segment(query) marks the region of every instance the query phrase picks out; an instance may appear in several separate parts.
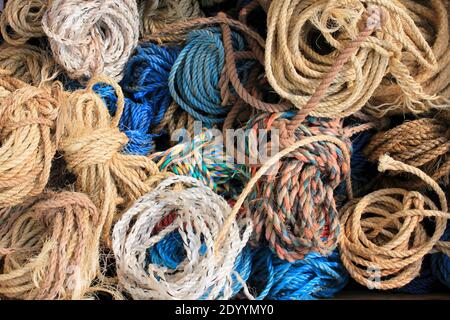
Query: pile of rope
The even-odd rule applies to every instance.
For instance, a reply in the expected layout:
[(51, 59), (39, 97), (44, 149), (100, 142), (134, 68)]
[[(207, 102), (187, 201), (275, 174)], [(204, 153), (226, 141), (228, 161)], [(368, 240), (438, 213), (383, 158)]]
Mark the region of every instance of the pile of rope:
[(265, 299), (296, 300), (332, 298), (346, 288), (350, 279), (371, 289), (426, 295), (450, 287), (449, 187), (450, 183), (450, 95), (449, 5), (447, 0), (230, 0), (8, 0), (0, 17), (0, 299), (93, 299), (105, 297), (116, 299)]

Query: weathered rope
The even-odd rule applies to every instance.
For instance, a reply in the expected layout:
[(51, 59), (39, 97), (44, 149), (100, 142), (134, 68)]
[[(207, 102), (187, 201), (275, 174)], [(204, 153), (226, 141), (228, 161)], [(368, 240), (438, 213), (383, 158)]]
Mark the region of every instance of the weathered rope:
[(136, 0), (97, 0), (91, 1), (69, 0), (53, 0), (49, 2), (48, 7), (42, 19), (42, 25), (46, 35), (48, 36), (53, 54), (56, 61), (62, 65), (72, 79), (86, 80), (96, 75), (104, 74), (118, 81), (122, 78), (125, 65), (137, 43), (139, 35), (139, 19)]
[(365, 148), (364, 151), (369, 160), (376, 162), (382, 154), (388, 154), (395, 159), (409, 165), (419, 168), (429, 175), (436, 181), (440, 181), (448, 184), (450, 169), (450, 127), (445, 120), (426, 118), (416, 120), (407, 121), (402, 124), (387, 131), (378, 133), (374, 136)]
[[(98, 221), (96, 208), (86, 195), (72, 192), (45, 193), (36, 198), (30, 205), (16, 208), (0, 229), (0, 259), (2, 263), (0, 275), (0, 296), (17, 299), (81, 299), (86, 293), (97, 273), (98, 267), (99, 239), (94, 236)], [(5, 249), (10, 251), (4, 254)]]
[(45, 35), (41, 24), (42, 18), (47, 7), (47, 0), (30, 0), (26, 1), (20, 0), (8, 0), (0, 17), (0, 31), (3, 38), (6, 42), (12, 45), (19, 45), (24, 44), (31, 38), (41, 37)]
[[(58, 120), (58, 127), (60, 140), (59, 149), (62, 153), (67, 164), (67, 168), (77, 177), (76, 190), (81, 191), (89, 195), (98, 208), (100, 217), (99, 224), (103, 229), (103, 240), (107, 241), (114, 220), (119, 212), (117, 208), (121, 206), (127, 206), (138, 198), (152, 189), (153, 184), (161, 178), (158, 169), (154, 163), (145, 156), (127, 155), (120, 152), (128, 140), (125, 134), (119, 131), (118, 124), (124, 108), (124, 99), (122, 91), (119, 86), (110, 79), (101, 77), (92, 79), (87, 88), (70, 93), (66, 93), (62, 100), (61, 110)], [(93, 90), (93, 86), (97, 84), (104, 84), (112, 86), (115, 90), (118, 98), (117, 103), (117, 108), (114, 118), (110, 116), (107, 108), (101, 98)]]
[[(149, 35), (156, 33), (160, 30), (164, 30), (167, 25), (180, 21), (185, 21), (197, 18), (202, 17), (203, 13), (200, 8), (198, 0), (145, 0), (140, 2), (139, 7), (139, 11), (141, 18), (141, 22), (140, 31), (142, 36)], [(159, 37), (158, 42), (179, 42), (185, 39), (186, 32), (180, 32), (180, 33), (164, 37)]]
[(59, 67), (48, 52), (36, 46), (28, 45), (28, 44), (12, 46), (10, 45), (4, 44), (0, 46), (0, 67), (8, 71), (11, 76), (31, 85), (38, 86), (50, 85), (56, 78), (61, 71)]
[[(343, 66), (341, 74), (334, 78), (324, 97), (311, 114), (315, 116), (334, 117), (345, 117), (359, 110), (366, 104), (388, 72), (395, 78), (405, 95), (403, 110), (414, 112), (426, 111), (435, 98), (426, 94), (420, 84), (412, 78), (409, 70), (401, 60), (406, 51), (413, 56), (419, 64), (428, 70), (437, 70), (437, 63), (434, 54), (405, 8), (396, 0), (367, 0), (313, 1), (285, 0), (271, 2), (268, 14), (268, 30), (265, 54), (265, 67), (269, 82), (279, 95), (289, 100), (298, 108), (302, 110), (325, 76), (331, 75), (338, 56), (350, 58)], [(308, 33), (318, 30), (333, 50), (328, 54), (319, 54), (308, 42)], [(366, 15), (364, 5), (366, 4), (371, 18), (360, 33), (360, 16)], [(379, 31), (380, 24), (384, 25)]]
[(326, 257), (316, 253), (309, 253), (304, 259), (290, 263), (279, 259), (269, 248), (261, 247), (254, 254), (253, 268), (248, 283), (250, 290), (257, 292), (257, 300), (267, 299), (272, 300), (311, 300), (327, 298), (331, 298), (337, 293), (341, 291), (348, 282), (348, 275), (345, 269), (339, 260), (339, 255), (337, 251)]
[(0, 69), (0, 208), (17, 205), (42, 192), (48, 182), (52, 160), (56, 150), (56, 142), (54, 136), (55, 124), (59, 106), (57, 101), (54, 97), (53, 89), (58, 90), (57, 85), (53, 88), (39, 88), (31, 86), (15, 78), (4, 74), (8, 73)]
[[(214, 242), (230, 210), (226, 201), (194, 178), (176, 176), (164, 180), (151, 192), (145, 195), (126, 211), (120, 220), (115, 224), (113, 234), (113, 247), (116, 258), (117, 270), (120, 285), (135, 299), (229, 299), (233, 294), (233, 271), (235, 263), (246, 244), (252, 230), (251, 223), (248, 219), (233, 222), (226, 237), (220, 247), (214, 248)], [(146, 265), (147, 250), (153, 247), (172, 232), (178, 232), (183, 240), (183, 245), (187, 258), (174, 269), (155, 264)], [(173, 222), (157, 233), (153, 232), (160, 221), (174, 212), (177, 214)], [(216, 253), (220, 253), (221, 258), (217, 260)]]
[[(448, 244), (438, 241), (444, 233), (450, 215), (445, 194), (436, 182), (419, 169), (395, 160), (386, 155), (380, 158), (379, 170), (383, 172), (387, 170), (402, 171), (415, 175), (424, 181), (437, 194), (439, 201), (439, 207), (429, 198), (416, 191), (408, 191), (404, 189), (383, 189), (373, 192), (358, 200), (352, 201), (345, 206), (342, 210), (341, 222), (342, 230), (339, 241), (342, 262), (353, 278), (362, 285), (372, 288), (385, 290), (403, 287), (419, 275), (423, 259), (425, 255), (441, 248), (448, 248)], [(426, 231), (422, 221), (434, 218), (434, 230), (429, 236)]]
[[(408, 9), (408, 13), (419, 28), (422, 34), (429, 44), (437, 60), (438, 67), (434, 70), (426, 68), (417, 63), (416, 59), (410, 55), (406, 55), (403, 61), (416, 81), (423, 87), (424, 92), (430, 95), (439, 95), (441, 100), (448, 99), (450, 95), (450, 58), (448, 10), (444, 1), (440, 0), (434, 0), (419, 3), (417, 0), (399, 0)], [(374, 93), (373, 97), (375, 112), (378, 108), (382, 115), (386, 111), (399, 113), (405, 111), (401, 109), (397, 110), (398, 106), (405, 103), (405, 95), (399, 85), (394, 83), (388, 79), (385, 79)]]

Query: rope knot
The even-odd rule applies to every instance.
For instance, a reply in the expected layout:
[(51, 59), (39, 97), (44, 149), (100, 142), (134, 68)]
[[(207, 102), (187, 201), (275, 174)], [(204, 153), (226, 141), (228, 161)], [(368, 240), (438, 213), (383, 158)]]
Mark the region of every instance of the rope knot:
[(423, 210), (425, 207), (425, 199), (423, 195), (419, 192), (415, 191), (411, 191), (406, 194), (402, 201), (404, 210), (416, 209)]

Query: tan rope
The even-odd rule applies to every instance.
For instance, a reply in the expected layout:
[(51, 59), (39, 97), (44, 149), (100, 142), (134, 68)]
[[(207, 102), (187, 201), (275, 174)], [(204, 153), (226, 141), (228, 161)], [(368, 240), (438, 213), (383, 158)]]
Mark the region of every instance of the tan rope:
[[(440, 99), (435, 103), (439, 105), (443, 104), (448, 106), (448, 99), (450, 95), (450, 53), (448, 11), (446, 7), (445, 0), (432, 0), (425, 2), (420, 2), (416, 0), (401, 0), (401, 3), (405, 5), (409, 14), (419, 28), (422, 34), (431, 47), (437, 60), (438, 66), (435, 70), (429, 69), (418, 64), (414, 56), (406, 53), (402, 61), (407, 67), (417, 83), (421, 84), (425, 93), (432, 95), (439, 95)], [(387, 112), (392, 113), (403, 113), (405, 109), (397, 107), (405, 104), (405, 93), (403, 93), (401, 87), (390, 79), (386, 78), (375, 92), (372, 100), (372, 107), (369, 107), (373, 113), (382, 115)]]
[(58, 104), (51, 90), (58, 90), (58, 83), (51, 88), (39, 88), (31, 86), (15, 78), (5, 75), (6, 71), (0, 71), (0, 208), (16, 205), (42, 192), (48, 182), (51, 164), (56, 149), (55, 140), (53, 136), (58, 109)]
[[(62, 99), (61, 111), (58, 120), (59, 149), (63, 154), (69, 170), (77, 177), (76, 190), (87, 193), (99, 209), (100, 219), (99, 225), (103, 233), (103, 240), (108, 242), (110, 230), (114, 220), (118, 217), (118, 206), (126, 207), (138, 198), (151, 190), (154, 185), (165, 174), (160, 174), (156, 165), (151, 160), (144, 156), (126, 155), (120, 152), (128, 140), (125, 134), (119, 131), (118, 124), (124, 108), (124, 97), (121, 89), (117, 83), (107, 77), (97, 77), (90, 81), (87, 88), (70, 93), (66, 93)], [(101, 98), (92, 89), (96, 83), (103, 83), (113, 86), (118, 97), (117, 110), (113, 119), (109, 114), (108, 110)]]
[(25, 44), (30, 38), (41, 37), (45, 35), (43, 31), (41, 23), (44, 13), (47, 8), (47, 0), (8, 0), (2, 13), (0, 16), (0, 31), (3, 38), (8, 44), (17, 45)]
[[(395, 78), (405, 94), (405, 106), (407, 110), (417, 112), (428, 108), (434, 98), (426, 94), (418, 83), (412, 78), (408, 69), (401, 60), (408, 51), (424, 69), (437, 70), (438, 66), (433, 52), (410, 17), (406, 8), (396, 0), (284, 0), (282, 1), (272, 1), (268, 13), (268, 30), (265, 55), (265, 66), (268, 80), (277, 93), (290, 101), (299, 109), (303, 108), (325, 75), (334, 64), (336, 58), (349, 41), (354, 40), (358, 33), (360, 17), (364, 14), (365, 6), (369, 8), (373, 5), (380, 6), (385, 26), (366, 39), (345, 65), (339, 76), (334, 80), (325, 97), (311, 114), (315, 116), (332, 117), (345, 117), (363, 108), (388, 72)], [(333, 51), (328, 54), (320, 54), (313, 48), (308, 40), (308, 35), (318, 29)]]
[(384, 132), (377, 133), (371, 140), (366, 147), (364, 151), (370, 161), (377, 161), (381, 155), (388, 154), (395, 159), (409, 165), (419, 168), (429, 175), (436, 181), (444, 178), (448, 184), (448, 179), (450, 172), (450, 127), (447, 122), (436, 119), (425, 118), (412, 121), (408, 121), (394, 128)]
[(98, 267), (98, 241), (94, 231), (97, 226), (98, 218), (96, 208), (86, 195), (70, 192), (46, 193), (38, 197), (31, 205), (14, 211), (7, 223), (7, 232), (0, 232), (0, 248), (12, 250), (8, 253), (3, 253), (0, 249), (0, 258), (3, 264), (0, 276), (0, 296), (18, 299), (79, 299), (84, 296), (96, 274)]
[[(141, 20), (140, 32), (142, 36), (146, 35), (150, 35), (165, 28), (169, 24), (180, 21), (186, 21), (204, 16), (204, 15), (200, 8), (198, 0), (145, 0), (140, 2), (139, 9)], [(163, 37), (157, 39), (161, 42), (178, 42), (184, 39), (185, 32), (181, 32), (177, 34)]]
[(61, 71), (59, 67), (48, 52), (38, 47), (26, 44), (14, 46), (4, 44), (0, 46), (0, 68), (2, 68), (9, 71), (12, 76), (28, 84), (36, 86), (50, 85), (55, 79)]
[[(342, 262), (353, 278), (362, 285), (372, 288), (385, 290), (403, 287), (419, 275), (423, 259), (426, 254), (434, 252), (438, 248), (448, 246), (444, 243), (438, 242), (446, 229), (447, 221), (450, 217), (445, 193), (434, 180), (418, 169), (395, 160), (386, 155), (380, 158), (379, 170), (383, 172), (389, 170), (407, 172), (421, 179), (438, 195), (439, 207), (429, 198), (416, 191), (410, 191), (403, 189), (382, 189), (374, 192), (362, 198), (348, 203), (341, 211), (341, 226), (342, 230), (339, 241)], [(432, 235), (428, 235), (423, 224), (424, 220), (433, 219), (435, 226)]]

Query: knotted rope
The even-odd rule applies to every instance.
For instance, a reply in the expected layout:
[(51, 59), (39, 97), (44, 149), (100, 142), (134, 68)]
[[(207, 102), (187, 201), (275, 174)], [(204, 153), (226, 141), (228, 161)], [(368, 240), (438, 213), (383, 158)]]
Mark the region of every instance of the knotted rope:
[(317, 253), (309, 253), (304, 259), (290, 263), (280, 259), (268, 248), (258, 248), (254, 255), (253, 269), (249, 279), (249, 287), (258, 292), (257, 300), (267, 299), (272, 300), (311, 300), (327, 298), (331, 298), (337, 293), (341, 291), (348, 282), (348, 275), (345, 269), (339, 260), (339, 254), (335, 250), (330, 256), (325, 257)]
[[(44, 193), (37, 198), (29, 205), (16, 208), (0, 229), (0, 258), (2, 262), (0, 277), (0, 296), (18, 299), (80, 299), (85, 295), (97, 273), (98, 267), (98, 241), (94, 231), (98, 222), (98, 215), (95, 207), (86, 195), (72, 192)], [(10, 251), (5, 253), (5, 249)]]
[[(450, 215), (445, 194), (436, 182), (419, 169), (395, 160), (386, 155), (380, 158), (379, 170), (383, 172), (389, 170), (407, 172), (420, 178), (437, 194), (439, 201), (439, 207), (429, 198), (416, 191), (410, 191), (403, 189), (382, 189), (371, 193), (360, 199), (348, 203), (342, 210), (341, 222), (342, 230), (339, 241), (342, 262), (353, 278), (362, 285), (383, 290), (403, 287), (419, 275), (424, 256), (442, 248), (448, 250), (448, 242), (438, 242), (444, 232)], [(429, 237), (422, 222), (429, 218), (434, 218), (434, 230)]]
[[(265, 54), (265, 66), (268, 80), (277, 93), (282, 97), (288, 99), (298, 108), (303, 110), (318, 86), (328, 75), (332, 79), (328, 90), (311, 115), (327, 117), (345, 117), (361, 109), (369, 100), (386, 75), (394, 77), (405, 95), (402, 110), (416, 112), (427, 110), (435, 97), (426, 94), (418, 82), (414, 80), (402, 59), (408, 51), (423, 68), (430, 70), (437, 70), (437, 63), (434, 54), (409, 15), (405, 7), (396, 0), (361, 0), (315, 1), (285, 0), (271, 2), (268, 14), (268, 29)], [(317, 30), (330, 46), (331, 53), (320, 54), (308, 42), (309, 34)], [(348, 61), (342, 67), (342, 71), (338, 77), (332, 77), (333, 71), (339, 64), (337, 60), (338, 55), (344, 61)], [(371, 15), (363, 31), (359, 33), (360, 23), (360, 16)], [(364, 3), (370, 13), (364, 13)]]
[[(153, 191), (145, 195), (126, 211), (120, 220), (115, 224), (113, 234), (113, 248), (117, 263), (117, 272), (120, 284), (135, 299), (229, 299), (233, 294), (233, 275), (238, 276), (233, 271), (237, 258), (244, 248), (252, 230), (251, 223), (247, 218), (239, 222), (234, 221), (225, 240), (220, 247), (213, 248), (215, 238), (222, 228), (230, 209), (226, 201), (200, 182), (192, 178), (180, 176), (175, 176), (162, 181)], [(178, 232), (183, 242), (186, 258), (174, 269), (153, 263), (146, 266), (147, 251), (155, 246), (172, 232)], [(155, 229), (160, 221), (175, 212), (176, 219), (156, 234)], [(222, 259), (217, 259), (215, 250), (219, 250)]]
[(122, 78), (125, 65), (137, 43), (139, 35), (139, 18), (136, 0), (98, 0), (90, 1), (68, 0), (53, 0), (48, 3), (48, 8), (42, 19), (42, 26), (49, 39), (54, 58), (67, 72), (72, 79), (85, 80), (97, 75), (104, 74), (118, 81)]
[(3, 44), (0, 48), (0, 67), (8, 71), (11, 76), (31, 85), (38, 86), (50, 85), (55, 79), (61, 71), (59, 67), (47, 51), (35, 46), (25, 44), (14, 46)]
[(25, 44), (30, 38), (41, 37), (45, 35), (41, 24), (42, 18), (47, 7), (47, 0), (30, 0), (26, 1), (20, 0), (8, 0), (0, 17), (0, 31), (3, 38), (6, 42), (12, 45), (18, 45)]
[[(141, 196), (151, 190), (154, 183), (158, 181), (161, 177), (155, 164), (145, 156), (127, 155), (120, 152), (128, 140), (125, 134), (119, 131), (118, 124), (124, 108), (124, 99), (123, 94), (119, 86), (108, 78), (94, 78), (89, 83), (86, 89), (65, 94), (62, 100), (61, 110), (58, 121), (58, 127), (60, 139), (59, 147), (67, 163), (67, 167), (77, 178), (76, 189), (89, 195), (99, 210), (99, 225), (103, 230), (103, 239), (108, 240), (110, 230), (114, 220), (117, 216), (119, 206), (127, 206)], [(118, 98), (116, 114), (111, 118), (103, 101), (93, 90), (93, 86), (99, 83), (110, 85), (115, 89)]]
[(54, 97), (57, 85), (52, 88), (39, 88), (31, 86), (15, 78), (8, 76), (6, 71), (0, 69), (0, 209), (22, 203), (28, 199), (41, 193), (45, 187), (49, 178), (51, 163), (56, 150), (56, 142), (54, 136), (55, 124), (59, 106), (57, 101)]
[(450, 129), (445, 120), (426, 118), (416, 120), (407, 121), (400, 125), (387, 131), (378, 133), (374, 136), (364, 150), (369, 160), (376, 161), (382, 154), (388, 154), (395, 159), (409, 165), (419, 168), (429, 175), (436, 181), (442, 180), (448, 184), (450, 168)]

